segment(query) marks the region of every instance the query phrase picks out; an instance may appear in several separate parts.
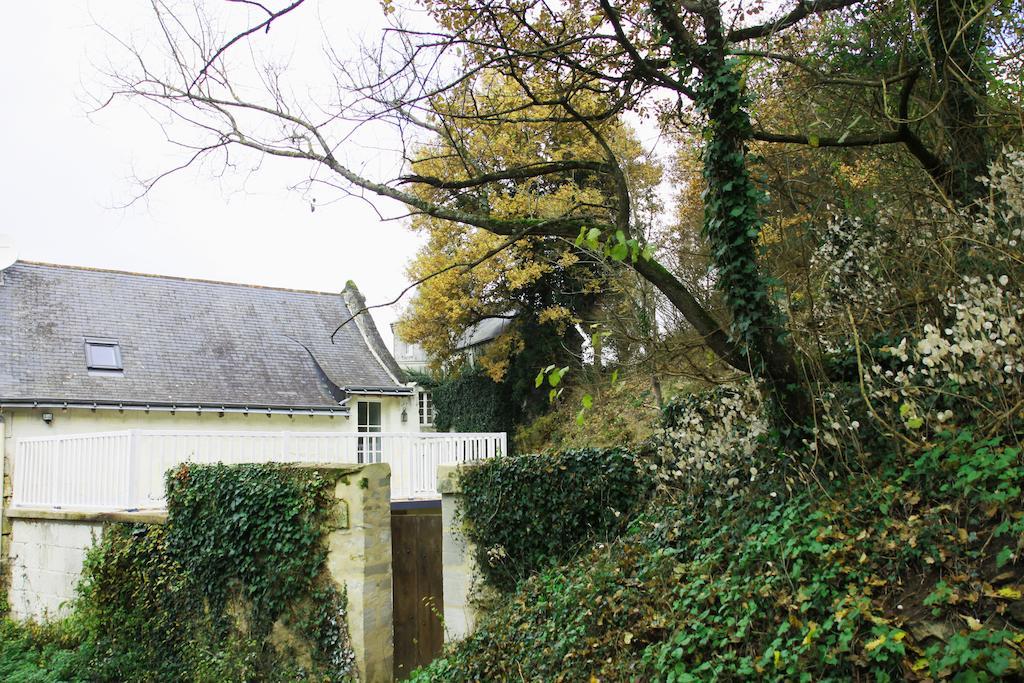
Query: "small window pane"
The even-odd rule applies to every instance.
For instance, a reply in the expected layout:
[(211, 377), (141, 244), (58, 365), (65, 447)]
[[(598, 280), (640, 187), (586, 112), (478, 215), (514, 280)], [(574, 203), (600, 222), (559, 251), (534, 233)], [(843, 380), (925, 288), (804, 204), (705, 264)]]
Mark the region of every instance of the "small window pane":
[(377, 432), (381, 431), (381, 402), (357, 402), (357, 419), (358, 431), (367, 432)]
[(434, 412), (432, 402), (432, 396), (430, 391), (420, 392), (418, 403), (419, 421), (421, 425), (432, 425), (434, 422)]
[[(381, 419), (381, 402), (375, 402), (359, 401), (357, 405), (357, 432), (382, 432)], [(357, 443), (357, 463), (373, 463), (382, 461), (383, 444), (381, 437), (360, 436)]]
[(109, 370), (119, 370), (123, 369), (119, 347), (117, 343), (108, 343), (86, 342), (86, 363), (88, 369)]

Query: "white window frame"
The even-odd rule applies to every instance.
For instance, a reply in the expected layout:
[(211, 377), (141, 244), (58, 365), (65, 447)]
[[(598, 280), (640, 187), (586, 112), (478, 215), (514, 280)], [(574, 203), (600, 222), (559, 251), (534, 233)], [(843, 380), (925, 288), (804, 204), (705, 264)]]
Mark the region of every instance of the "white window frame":
[(417, 399), (418, 417), (420, 426), (434, 426), (435, 420), (435, 412), (432, 397), (432, 392), (428, 390), (422, 390), (418, 392)]

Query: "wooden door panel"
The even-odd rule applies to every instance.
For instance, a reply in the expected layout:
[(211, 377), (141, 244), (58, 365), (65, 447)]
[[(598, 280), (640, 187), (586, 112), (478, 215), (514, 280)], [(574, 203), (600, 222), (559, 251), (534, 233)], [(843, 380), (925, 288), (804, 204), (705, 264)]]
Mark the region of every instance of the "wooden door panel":
[(431, 509), (426, 511), (418, 510), (411, 514), (392, 513), (393, 610), (394, 614), (395, 679), (404, 680), (412, 670), (429, 662), (440, 653), (443, 643), (443, 629), (440, 617), (443, 604), (441, 550), (441, 518), (438, 510)]

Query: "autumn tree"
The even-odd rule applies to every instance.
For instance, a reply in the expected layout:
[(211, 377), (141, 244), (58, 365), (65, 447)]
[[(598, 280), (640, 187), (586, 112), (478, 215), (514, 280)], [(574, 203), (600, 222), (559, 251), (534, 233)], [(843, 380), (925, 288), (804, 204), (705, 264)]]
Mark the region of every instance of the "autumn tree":
[[(612, 285), (624, 272), (567, 238), (529, 236), (483, 259), (501, 243), (501, 238), (487, 231), (421, 214), (411, 219), (412, 228), (426, 234), (428, 240), (409, 267), (409, 279), (422, 282), (399, 327), (407, 340), (420, 344), (440, 367), (459, 365), (458, 345), (465, 332), (487, 318), (507, 318), (513, 322), (499, 340), (488, 348), (480, 361), (491, 380), (503, 381), (512, 362), (525, 351), (533, 375), (538, 366), (580, 364), (583, 335), (603, 317), (601, 312), (621, 300), (622, 287)], [(479, 119), (457, 121), (459, 140), (479, 166), (525, 166), (551, 160), (589, 159), (600, 155), (593, 138), (582, 125), (555, 124), (536, 114), (541, 108), (526, 108), (516, 126)], [(571, 174), (512, 179), (472, 198), (491, 215), (509, 220), (526, 214), (551, 219), (573, 210), (574, 206), (605, 203), (608, 192), (603, 175), (582, 171)], [(645, 154), (628, 127), (614, 117), (598, 125), (624, 162), (636, 215), (654, 215), (657, 202), (654, 190), (660, 178), (660, 167)], [(462, 174), (462, 156), (449, 139), (441, 138), (424, 145), (412, 167), (413, 178), (448, 178)], [(511, 109), (526, 102), (520, 98), (518, 85), (491, 73), (474, 97), (489, 109)], [(429, 184), (414, 185), (411, 191), (427, 202), (437, 199), (437, 189)], [(450, 266), (479, 261), (479, 265), (468, 271)]]
[[(484, 257), (541, 236), (573, 240), (630, 268), (665, 297), (723, 363), (762, 379), (785, 420), (802, 423), (813, 413), (804, 370), (806, 352), (793, 343), (775, 281), (760, 258), (760, 237), (765, 224), (765, 193), (752, 172), (751, 145), (756, 141), (821, 149), (893, 145), (914, 160), (953, 202), (968, 203), (978, 190), (971, 180), (990, 155), (989, 80), (1017, 56), (1015, 32), (1006, 29), (1009, 0), (935, 0), (924, 4), (859, 0), (794, 0), (777, 9), (707, 0), (573, 0), (554, 6), (538, 1), (446, 0), (425, 5), (439, 28), (428, 31), (395, 30), (356, 68), (336, 64), (336, 95), (315, 108), (292, 101), (277, 72), (264, 79), (264, 91), (235, 87), (224, 57), (238, 42), (260, 35), (303, 3), (299, 0), (274, 11), (237, 36), (220, 36), (208, 24), (156, 7), (156, 17), (170, 43), (171, 68), (152, 68), (140, 57), (138, 72), (118, 75), (116, 94), (143, 98), (180, 116), (200, 138), (192, 144), (196, 157), (236, 146), (315, 163), (344, 186), (399, 200), (416, 215), (473, 227), (498, 236)], [(648, 245), (638, 229), (626, 159), (603, 124), (625, 113), (656, 114), (663, 125), (698, 131), (704, 189), (702, 233), (712, 278), (724, 304), (724, 316), (715, 315)], [(837, 136), (763, 129), (754, 124), (746, 71), (751, 62), (789, 65), (814, 77), (818, 89), (856, 88), (858, 101), (882, 100), (872, 117), (851, 120)], [(403, 156), (415, 166), (424, 143), (438, 145), (452, 158), (444, 176), (407, 169), (391, 178), (369, 177), (343, 161), (341, 121), (391, 124), (409, 145)], [(581, 159), (545, 153), (538, 159), (483, 157), (463, 137), (466, 121), (515, 128), (525, 123), (587, 131), (590, 153)], [(583, 173), (604, 191), (592, 200), (567, 203), (552, 213), (527, 204), (505, 214), (486, 199), (512, 184), (532, 183), (568, 187)], [(894, 37), (876, 53), (837, 41), (828, 44), (794, 39), (807, 25), (830, 19), (864, 26), (877, 19), (894, 28)], [(516, 87), (511, 102), (486, 98), (492, 73)], [(479, 258), (460, 267), (466, 271), (487, 259)]]

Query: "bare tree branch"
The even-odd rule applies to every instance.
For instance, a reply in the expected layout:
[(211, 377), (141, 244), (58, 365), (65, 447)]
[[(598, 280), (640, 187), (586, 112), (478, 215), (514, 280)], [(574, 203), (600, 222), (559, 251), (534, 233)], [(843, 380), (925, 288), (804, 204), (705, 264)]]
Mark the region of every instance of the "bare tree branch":
[(262, 22), (236, 35), (218, 48), (214, 53), (199, 70), (188, 89), (189, 93), (206, 75), (208, 71), (217, 59), (235, 44), (247, 37), (261, 31), (268, 33), (273, 22), (279, 18), (291, 12), (303, 4), (306, 0), (296, 0), (284, 8), (276, 12), (272, 12), (259, 3), (248, 0), (229, 0), (233, 2), (240, 2), (246, 4), (255, 5), (267, 12), (269, 16)]

